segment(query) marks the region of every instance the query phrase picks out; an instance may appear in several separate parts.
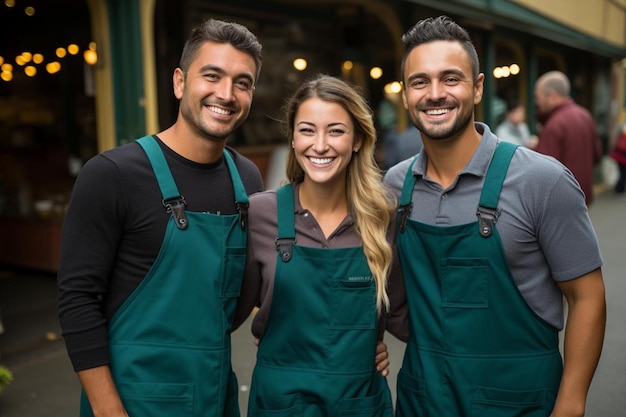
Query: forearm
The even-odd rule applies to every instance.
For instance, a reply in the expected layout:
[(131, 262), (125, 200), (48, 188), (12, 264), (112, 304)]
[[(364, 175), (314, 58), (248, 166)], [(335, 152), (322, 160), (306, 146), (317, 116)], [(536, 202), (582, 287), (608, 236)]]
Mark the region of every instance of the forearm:
[(77, 372), (78, 376), (92, 408), (95, 417), (128, 417), (114, 383), (110, 370), (108, 366), (102, 366)]
[(579, 417), (584, 415), (585, 411), (587, 394), (601, 354), (604, 337), (606, 318), (606, 309), (603, 289), (597, 288), (595, 297), (592, 290), (590, 296), (586, 297), (568, 299), (569, 311), (566, 326), (564, 344), (564, 369), (554, 408), (551, 417)]

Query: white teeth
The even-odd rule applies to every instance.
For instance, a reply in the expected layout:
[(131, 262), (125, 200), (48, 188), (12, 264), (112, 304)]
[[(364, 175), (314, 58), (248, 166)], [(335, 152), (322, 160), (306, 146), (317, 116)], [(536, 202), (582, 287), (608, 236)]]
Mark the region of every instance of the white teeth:
[(310, 157), (311, 162), (315, 163), (316, 164), (327, 164), (333, 161), (333, 158), (318, 158)]
[(431, 110), (427, 110), (426, 113), (430, 115), (437, 115), (446, 114), (450, 112), (450, 109), (435, 109)]
[(222, 109), (218, 107), (214, 106), (209, 106), (209, 109), (214, 112), (225, 115), (229, 115), (230, 113), (230, 111)]

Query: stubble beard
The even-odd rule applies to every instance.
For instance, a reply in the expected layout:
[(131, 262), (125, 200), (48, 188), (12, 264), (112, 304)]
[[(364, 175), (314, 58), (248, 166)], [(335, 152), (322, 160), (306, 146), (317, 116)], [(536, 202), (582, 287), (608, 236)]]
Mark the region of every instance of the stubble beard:
[(435, 140), (443, 140), (451, 138), (464, 130), (471, 123), (472, 115), (471, 111), (464, 114), (459, 114), (454, 121), (449, 127), (445, 125), (435, 125), (431, 127), (427, 127), (422, 121), (420, 117), (420, 111), (416, 109), (416, 113), (411, 113), (410, 117), (413, 123), (422, 134), (428, 138)]
[(202, 111), (195, 114), (191, 108), (187, 105), (181, 104), (181, 114), (184, 120), (200, 135), (209, 140), (215, 142), (219, 142), (228, 138), (232, 133), (241, 123), (237, 121), (233, 124), (229, 125), (225, 125), (222, 129), (211, 128), (202, 117)]

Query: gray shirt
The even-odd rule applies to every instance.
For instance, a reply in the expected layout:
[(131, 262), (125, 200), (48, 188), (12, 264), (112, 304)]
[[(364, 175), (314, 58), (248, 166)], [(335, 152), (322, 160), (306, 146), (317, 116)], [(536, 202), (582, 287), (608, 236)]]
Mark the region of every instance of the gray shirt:
[[(499, 216), (496, 226), (501, 238), (512, 275), (524, 299), (539, 316), (560, 330), (564, 323), (562, 294), (555, 282), (573, 279), (595, 270), (603, 264), (596, 236), (590, 220), (582, 191), (570, 171), (554, 158), (543, 155), (521, 146), (514, 154), (505, 179), (499, 201)], [(424, 151), (420, 153), (412, 169), (418, 180), (412, 194), (413, 207), (410, 218), (423, 223), (445, 226), (464, 224), (477, 221), (476, 210), (485, 175), (498, 140), (485, 124), (476, 122), (476, 129), (484, 134), (479, 146), (472, 158), (449, 188), (444, 189), (426, 176), (427, 157)], [(405, 161), (388, 170), (384, 180), (386, 185), (399, 200), (403, 182), (411, 161)], [(394, 288), (393, 281), (402, 278), (395, 269), (390, 284)]]
[(530, 145), (530, 141), (531, 135), (527, 123), (520, 123), (515, 125), (506, 119), (499, 124), (495, 130), (495, 134), (499, 139), (510, 142), (515, 144), (524, 146), (528, 147)]
[(390, 134), (385, 138), (384, 147), (384, 168), (387, 169), (398, 163), (415, 155), (421, 150), (423, 146), (420, 133), (418, 129), (412, 125), (403, 131), (404, 132)]

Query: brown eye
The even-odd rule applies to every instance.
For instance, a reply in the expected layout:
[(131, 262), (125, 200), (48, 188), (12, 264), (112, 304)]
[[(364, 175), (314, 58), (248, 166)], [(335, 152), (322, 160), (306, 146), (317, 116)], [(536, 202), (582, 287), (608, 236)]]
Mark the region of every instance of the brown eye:
[(246, 80), (240, 80), (235, 82), (235, 86), (241, 90), (246, 91), (250, 91), (252, 88), (252, 84), (250, 81)]

